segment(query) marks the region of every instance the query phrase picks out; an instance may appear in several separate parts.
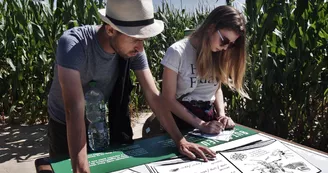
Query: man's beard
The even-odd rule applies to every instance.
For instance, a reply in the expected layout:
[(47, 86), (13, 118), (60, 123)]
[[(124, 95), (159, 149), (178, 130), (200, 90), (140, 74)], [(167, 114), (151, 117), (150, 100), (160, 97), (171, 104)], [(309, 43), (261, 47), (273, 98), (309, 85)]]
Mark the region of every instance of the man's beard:
[(125, 54), (121, 51), (120, 50), (120, 49), (115, 46), (118, 45), (115, 41), (111, 40), (110, 39), (109, 43), (112, 48), (115, 52), (117, 54), (124, 59), (128, 59), (130, 57), (126, 54)]

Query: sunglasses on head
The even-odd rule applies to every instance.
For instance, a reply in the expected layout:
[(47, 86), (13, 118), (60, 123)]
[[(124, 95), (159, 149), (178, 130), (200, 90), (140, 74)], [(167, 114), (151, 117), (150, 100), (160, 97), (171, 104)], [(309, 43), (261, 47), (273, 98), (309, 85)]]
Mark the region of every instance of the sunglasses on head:
[(230, 42), (230, 40), (224, 36), (223, 37), (219, 30), (217, 31), (220, 37), (221, 41), (221, 46), (224, 46), (228, 44), (228, 48), (232, 48), (234, 46), (234, 42)]

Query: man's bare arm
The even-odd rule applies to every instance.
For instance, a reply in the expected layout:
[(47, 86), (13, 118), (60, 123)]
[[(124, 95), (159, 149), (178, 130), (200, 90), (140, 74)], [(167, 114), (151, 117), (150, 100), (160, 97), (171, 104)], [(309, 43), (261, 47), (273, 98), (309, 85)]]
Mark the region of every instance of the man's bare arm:
[(86, 133), (84, 115), (85, 104), (83, 91), (79, 72), (75, 70), (62, 67), (63, 66), (58, 65), (58, 75), (61, 88), (64, 102), (66, 118), (67, 136), (68, 145), (72, 168), (74, 173), (89, 173), (90, 171), (88, 162), (87, 157), (87, 152)]
[(160, 95), (158, 90), (155, 85), (153, 77), (149, 69), (144, 70), (139, 70), (135, 71), (137, 78), (140, 83), (149, 105), (154, 112), (156, 116), (159, 120), (161, 124), (164, 128), (169, 134), (175, 143), (181, 153), (192, 159), (196, 159), (196, 156), (203, 158), (206, 162), (208, 160), (205, 154), (207, 154), (214, 158), (215, 153), (206, 147), (201, 146), (193, 143), (188, 142), (182, 135), (175, 122), (170, 111), (166, 105), (165, 99)]

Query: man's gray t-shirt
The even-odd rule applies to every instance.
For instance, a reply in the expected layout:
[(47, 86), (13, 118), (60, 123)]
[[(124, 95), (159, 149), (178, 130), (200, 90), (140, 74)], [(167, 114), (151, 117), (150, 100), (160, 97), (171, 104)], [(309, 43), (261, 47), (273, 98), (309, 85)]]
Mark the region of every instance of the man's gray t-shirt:
[[(58, 78), (57, 65), (67, 68), (76, 70), (80, 72), (81, 80), (84, 94), (88, 89), (88, 84), (91, 80), (96, 81), (96, 87), (101, 90), (104, 95), (106, 102), (110, 97), (114, 86), (118, 76), (118, 56), (105, 52), (99, 43), (96, 36), (97, 26), (83, 26), (81, 27), (76, 27), (66, 31), (61, 37), (58, 42), (54, 72), (54, 76), (48, 99), (48, 111), (51, 118), (60, 123), (65, 123), (65, 113), (60, 84)], [(141, 70), (149, 68), (146, 55), (143, 51), (136, 56), (131, 58), (131, 70)]]

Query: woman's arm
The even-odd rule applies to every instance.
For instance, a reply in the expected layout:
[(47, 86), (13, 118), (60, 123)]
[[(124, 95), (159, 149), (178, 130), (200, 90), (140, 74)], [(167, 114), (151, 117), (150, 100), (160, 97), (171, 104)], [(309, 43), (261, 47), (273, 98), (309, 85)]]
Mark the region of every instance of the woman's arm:
[(226, 129), (230, 129), (234, 127), (235, 125), (235, 124), (231, 118), (226, 116), (225, 113), (224, 99), (222, 90), (220, 85), (216, 93), (216, 101), (215, 99), (214, 104), (217, 114), (217, 120), (223, 124), (225, 130)]
[(176, 100), (177, 77), (178, 74), (174, 71), (166, 67), (164, 67), (163, 75), (162, 92), (167, 105), (173, 113), (183, 120), (190, 124), (194, 127), (199, 129), (201, 125), (205, 122), (189, 112), (183, 105)]
[(216, 100), (214, 101), (214, 105), (217, 113), (218, 115), (218, 117), (223, 116), (225, 116), (225, 110), (223, 93), (221, 87), (221, 85), (216, 92)]
[(194, 127), (199, 129), (203, 132), (208, 133), (219, 133), (222, 129), (222, 125), (219, 121), (214, 121), (206, 122), (202, 120), (195, 115), (191, 113), (180, 103), (176, 100), (177, 77), (178, 74), (174, 71), (166, 67), (164, 67), (163, 78), (162, 89), (163, 97), (165, 101), (165, 103), (173, 113), (186, 122), (190, 124)]

